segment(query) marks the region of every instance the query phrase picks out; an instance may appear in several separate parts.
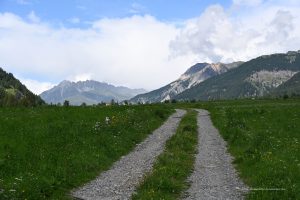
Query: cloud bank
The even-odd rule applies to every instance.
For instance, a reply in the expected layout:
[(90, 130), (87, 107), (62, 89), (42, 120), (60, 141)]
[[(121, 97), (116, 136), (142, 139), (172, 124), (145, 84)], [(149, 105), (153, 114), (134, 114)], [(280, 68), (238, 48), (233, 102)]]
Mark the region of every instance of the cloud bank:
[[(6, 70), (15, 74), (35, 93), (39, 93), (64, 79), (77, 80), (93, 79), (119, 85), (123, 85), (134, 88), (155, 89), (174, 80), (190, 66), (197, 62), (228, 62), (240, 60), (248, 60), (260, 55), (299, 49), (300, 45), (300, 19), (300, 6), (297, 1), (261, 0), (250, 1), (244, 0), (233, 0), (231, 8), (225, 8), (220, 5), (211, 5), (197, 17), (183, 21), (180, 25), (172, 22), (163, 22), (150, 15), (135, 15), (124, 18), (104, 18), (91, 22), (89, 28), (67, 28), (62, 25), (57, 26), (46, 22), (39, 18), (33, 10), (26, 19), (20, 17), (12, 13), (0, 13), (0, 66)], [(80, 20), (74, 17), (73, 23), (80, 23)]]
[[(171, 41), (170, 45), (173, 55), (178, 56), (193, 54), (200, 60), (218, 62), (228, 62), (240, 60), (246, 61), (259, 55), (300, 49), (300, 28), (296, 25), (300, 23), (300, 7), (290, 6), (285, 6), (269, 2), (255, 1), (235, 0), (231, 11), (225, 9), (219, 5), (213, 5), (208, 8), (198, 17), (187, 21), (175, 40)], [(239, 11), (244, 11), (246, 5), (247, 7), (247, 15), (232, 13), (236, 11), (236, 5), (242, 6)], [(250, 4), (252, 8), (248, 7)]]
[[(174, 74), (181, 73), (188, 65), (192, 63), (183, 58), (169, 59), (169, 49), (168, 45), (171, 39), (175, 37), (177, 30), (174, 25), (160, 22), (151, 16), (133, 16), (128, 18), (116, 19), (103, 19), (93, 22), (90, 28), (86, 29), (76, 29), (61, 27), (56, 29), (50, 25), (38, 20), (36, 15), (32, 11), (27, 21), (11, 13), (4, 13), (0, 14), (0, 65), (7, 70), (12, 72), (22, 79), (28, 79), (56, 83), (64, 79), (74, 80), (93, 79), (107, 82), (118, 85), (123, 85), (136, 88), (142, 87), (148, 89), (152, 89), (160, 86), (175, 78)], [(36, 87), (29, 87), (37, 93)]]

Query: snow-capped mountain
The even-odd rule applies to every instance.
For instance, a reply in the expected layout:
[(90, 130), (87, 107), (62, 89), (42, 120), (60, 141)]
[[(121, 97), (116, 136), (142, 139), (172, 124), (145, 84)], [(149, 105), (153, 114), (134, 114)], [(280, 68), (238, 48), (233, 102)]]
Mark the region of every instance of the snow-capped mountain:
[(146, 92), (145, 90), (141, 89), (132, 89), (125, 87), (118, 87), (105, 83), (95, 81), (91, 80), (75, 82), (71, 82), (65, 80), (56, 86), (51, 89), (44, 92), (39, 96), (48, 103), (58, 104), (56, 103), (62, 103), (66, 100), (70, 101), (70, 104), (75, 105), (79, 105), (83, 103), (83, 102), (89, 105), (96, 104), (103, 102), (109, 102), (113, 99), (119, 102), (133, 97), (138, 94)]
[(145, 94), (141, 94), (136, 96), (129, 101), (136, 104), (138, 102), (143, 103), (149, 102), (150, 103), (157, 102), (161, 102), (172, 99), (172, 98), (186, 90), (204, 81), (209, 78), (223, 73), (242, 64), (244, 62), (235, 62), (230, 64), (216, 63), (211, 64), (209, 63), (199, 63), (191, 67), (175, 81), (163, 87)]

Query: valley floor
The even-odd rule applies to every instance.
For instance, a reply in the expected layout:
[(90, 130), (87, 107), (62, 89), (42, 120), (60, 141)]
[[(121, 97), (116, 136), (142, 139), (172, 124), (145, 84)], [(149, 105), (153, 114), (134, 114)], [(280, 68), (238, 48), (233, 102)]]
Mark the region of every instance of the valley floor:
[[(157, 194), (165, 199), (172, 199), (181, 197), (191, 199), (227, 197), (234, 199), (242, 198), (242, 193), (247, 192), (246, 199), (300, 199), (300, 151), (299, 147), (300, 135), (300, 100), (295, 98), (290, 100), (242, 100), (130, 106), (90, 107), (48, 107), (26, 108), (0, 108), (0, 199), (70, 199), (70, 191), (83, 185), (102, 173), (101, 177), (112, 178), (111, 183), (107, 185), (107, 191), (114, 187), (117, 195), (122, 195), (122, 189), (126, 194), (125, 199), (129, 198), (138, 187), (133, 199), (147, 199)], [(180, 111), (176, 119), (175, 114), (170, 118), (172, 122), (170, 127), (165, 125), (155, 135), (160, 136), (156, 138), (150, 133), (162, 125), (175, 108), (187, 109), (194, 108), (209, 110), (212, 121), (204, 110), (200, 110), (198, 121), (199, 134), (198, 153), (195, 159), (197, 144), (196, 115), (189, 114), (183, 117), (175, 134), (176, 128), (184, 112)], [(113, 181), (123, 180), (122, 187)], [(139, 154), (146, 149), (154, 149), (158, 149)], [(226, 146), (233, 157), (226, 153)], [(139, 165), (142, 160), (149, 163)], [(139, 173), (135, 173), (135, 169), (142, 169)], [(221, 138), (213, 125), (220, 131)], [(130, 159), (126, 160), (126, 155), (131, 155)], [(111, 120), (106, 123), (106, 116)], [(238, 173), (243, 181), (238, 180)], [(91, 196), (102, 192), (96, 191)], [(201, 198), (197, 191), (202, 191)], [(96, 181), (92, 188), (100, 182)], [(113, 170), (122, 169), (117, 173)], [(134, 182), (129, 181), (133, 176)], [(195, 169), (192, 174), (193, 164)], [(142, 176), (146, 173), (145, 180)]]
[[(101, 174), (99, 177), (82, 187), (72, 193), (74, 197), (81, 199), (90, 199), (94, 200), (101, 199), (113, 200), (121, 199), (126, 200), (131, 198), (139, 184), (143, 185), (135, 194), (134, 199), (153, 199), (148, 192), (155, 192), (158, 188), (150, 185), (146, 182), (151, 179), (159, 168), (159, 160), (153, 170), (152, 168), (157, 156), (163, 152), (166, 141), (175, 133), (179, 122), (185, 112), (182, 110), (177, 110), (177, 113), (174, 114), (158, 129), (143, 142), (137, 146), (135, 150), (123, 157), (113, 165), (111, 169)], [(184, 199), (202, 199), (206, 200), (213, 199), (243, 199), (243, 195), (248, 189), (239, 178), (232, 164), (232, 158), (227, 152), (226, 144), (210, 120), (209, 113), (205, 110), (198, 110), (199, 113), (197, 119), (199, 128), (198, 133), (199, 137), (198, 152), (193, 172), (188, 181), (191, 184), (185, 195)], [(173, 188), (173, 193), (178, 194), (183, 193), (182, 188)], [(172, 167), (180, 171), (182, 166), (175, 162)], [(157, 198), (168, 199), (172, 199), (175, 197), (162, 195)], [(175, 176), (166, 177), (170, 180), (179, 178)], [(168, 164), (160, 167), (167, 168)], [(164, 179), (166, 178), (161, 176), (157, 178)], [(169, 187), (162, 184), (161, 187)], [(150, 191), (147, 187), (153, 188)], [(185, 151), (183, 147), (180, 151)], [(165, 150), (168, 151), (168, 146)], [(153, 176), (151, 171), (154, 171)], [(149, 186), (144, 186), (146, 183)]]

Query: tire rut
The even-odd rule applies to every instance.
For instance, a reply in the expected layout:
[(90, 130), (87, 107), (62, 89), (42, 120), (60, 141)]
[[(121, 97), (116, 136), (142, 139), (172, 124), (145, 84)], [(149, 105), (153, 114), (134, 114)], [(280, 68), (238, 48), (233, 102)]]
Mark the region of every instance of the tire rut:
[(196, 110), (199, 112), (197, 120), (199, 136), (198, 137), (199, 142), (198, 145), (198, 154), (197, 154), (193, 172), (188, 180), (191, 184), (190, 188), (186, 191), (184, 199), (189, 200), (207, 200), (214, 199), (223, 200), (228, 199), (232, 200), (239, 199), (243, 199), (244, 195), (247, 190), (247, 186), (240, 180), (236, 171), (232, 163), (233, 157), (227, 152), (226, 143), (220, 135), (217, 129), (213, 125), (208, 111), (204, 110)]
[(98, 200), (125, 200), (130, 199), (136, 188), (143, 178), (146, 173), (151, 171), (157, 156), (163, 152), (166, 141), (175, 133), (181, 119), (186, 112), (183, 110), (177, 109), (175, 113), (169, 117), (167, 121), (162, 126), (156, 130), (141, 143), (130, 153), (127, 155), (122, 157), (119, 161), (115, 162), (111, 169), (102, 173), (94, 180), (80, 188), (70, 193), (75, 199)]

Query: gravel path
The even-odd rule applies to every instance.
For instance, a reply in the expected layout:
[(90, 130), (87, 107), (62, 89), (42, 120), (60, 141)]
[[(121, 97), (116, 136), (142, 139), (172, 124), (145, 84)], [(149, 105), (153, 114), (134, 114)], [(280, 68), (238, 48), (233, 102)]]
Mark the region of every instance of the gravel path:
[(174, 134), (181, 119), (186, 112), (183, 110), (176, 110), (176, 113), (170, 116), (168, 120), (159, 128), (152, 133), (145, 141), (140, 144), (130, 153), (122, 158), (113, 165), (111, 169), (102, 173), (99, 177), (75, 191), (71, 192), (73, 197), (79, 199), (85, 199), (94, 200), (98, 199), (105, 200), (121, 200), (130, 199), (135, 190), (136, 186), (142, 181), (144, 174), (151, 171), (152, 168), (157, 156), (163, 152), (166, 141)]
[(232, 164), (233, 159), (227, 151), (226, 148), (226, 143), (221, 137), (217, 129), (212, 124), (208, 111), (204, 110), (198, 110), (199, 114), (197, 119), (199, 136), (198, 152), (193, 172), (189, 179), (191, 186), (187, 191), (185, 195), (185, 199), (207, 200), (211, 199), (226, 200), (243, 199), (243, 195), (247, 188), (239, 178)]

